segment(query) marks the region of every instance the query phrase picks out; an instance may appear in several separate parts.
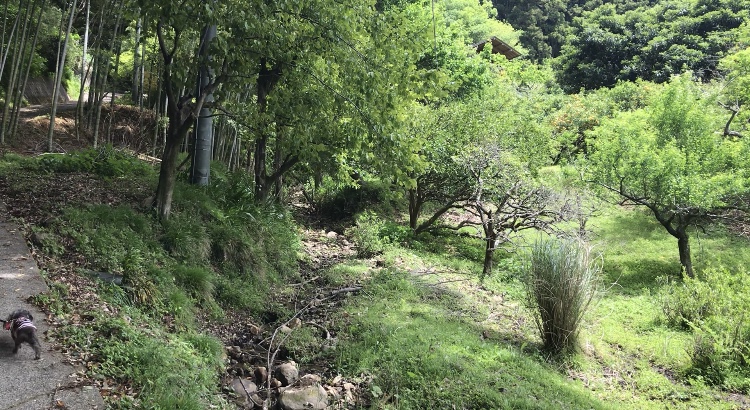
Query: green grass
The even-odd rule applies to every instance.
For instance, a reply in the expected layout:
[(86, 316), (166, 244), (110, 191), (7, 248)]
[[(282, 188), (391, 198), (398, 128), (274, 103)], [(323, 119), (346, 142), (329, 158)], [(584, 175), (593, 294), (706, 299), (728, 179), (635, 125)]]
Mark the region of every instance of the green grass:
[(346, 332), (349, 336), (337, 348), (337, 360), (342, 371), (348, 374), (365, 374), (372, 378), (369, 392), (373, 400), (372, 408), (410, 409), (433, 408), (461, 408), (476, 409), (499, 408), (519, 409), (592, 408), (610, 408), (584, 390), (580, 383), (571, 382), (537, 356), (524, 353), (521, 349), (491, 338), (482, 339), (483, 327), (470, 324), (456, 317), (443, 300), (459, 297), (445, 295), (435, 298), (431, 291), (414, 283), (409, 273), (395, 270), (387, 270), (378, 275), (364, 292), (364, 296), (347, 308), (351, 321)]
[[(645, 212), (610, 207), (588, 222), (593, 231), (595, 250), (603, 253), (604, 296), (593, 304), (582, 322), (579, 353), (555, 359), (545, 357), (529, 311), (523, 307), (524, 290), (519, 278), (523, 268), (517, 255), (498, 253), (497, 268), (493, 275), (479, 282), (481, 242), (473, 238), (444, 235), (424, 235), (387, 249), (382, 256), (388, 269), (376, 273), (361, 295), (349, 301), (346, 324), (339, 332), (341, 342), (332, 355), (343, 374), (361, 375), (370, 382), (371, 407), (396, 409), (443, 408), (628, 408), (632, 409), (695, 408), (729, 409), (739, 407), (728, 395), (691, 371), (694, 336), (691, 330), (670, 325), (663, 314), (661, 293), (669, 281), (680, 281), (676, 241)], [(699, 271), (719, 261), (732, 260), (730, 271), (739, 268), (750, 256), (747, 241), (729, 236), (721, 227), (693, 234), (693, 259)]]

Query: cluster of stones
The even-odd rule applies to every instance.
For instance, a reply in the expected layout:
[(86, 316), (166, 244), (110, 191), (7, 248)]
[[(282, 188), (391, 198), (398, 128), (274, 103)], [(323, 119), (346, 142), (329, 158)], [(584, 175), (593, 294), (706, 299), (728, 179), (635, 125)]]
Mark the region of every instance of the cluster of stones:
[[(312, 374), (300, 375), (299, 366), (293, 361), (287, 361), (276, 366), (270, 374), (265, 366), (258, 366), (254, 368), (252, 377), (234, 377), (231, 388), (234, 393), (236, 404), (244, 409), (262, 409), (266, 399), (276, 403), (278, 410), (323, 410), (334, 403), (355, 404), (358, 388), (355, 384), (344, 381), (340, 375), (325, 383), (320, 375)], [(228, 350), (230, 354), (237, 352), (231, 346)]]

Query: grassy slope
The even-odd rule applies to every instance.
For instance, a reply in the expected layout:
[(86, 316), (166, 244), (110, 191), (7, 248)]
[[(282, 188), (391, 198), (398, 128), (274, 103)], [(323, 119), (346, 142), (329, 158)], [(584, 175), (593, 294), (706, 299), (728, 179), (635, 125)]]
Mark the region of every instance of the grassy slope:
[[(582, 353), (562, 361), (545, 359), (538, 349), (538, 339), (531, 315), (521, 304), (521, 286), (514, 278), (519, 265), (510, 258), (501, 261), (495, 275), (481, 284), (474, 273), (481, 271), (479, 250), (466, 239), (453, 240), (430, 238), (389, 249), (384, 258), (389, 268), (376, 275), (366, 292), (348, 306), (347, 337), (336, 359), (344, 372), (351, 374), (363, 373), (372, 377), (376, 408), (397, 408), (531, 408), (737, 408), (741, 403), (728, 400), (726, 395), (693, 379), (689, 386), (683, 374), (689, 364), (692, 334), (663, 324), (658, 294), (666, 276), (678, 277), (679, 266), (675, 241), (644, 212), (615, 208), (591, 221), (597, 248), (603, 252), (608, 289), (589, 314), (582, 330)], [(711, 261), (745, 263), (750, 255), (746, 241), (718, 232), (693, 239), (694, 260), (699, 269)]]
[[(522, 288), (516, 279), (520, 265), (511, 255), (498, 259), (496, 273), (481, 283), (475, 274), (481, 270), (482, 243), (470, 238), (424, 236), (416, 240), (404, 240), (390, 247), (381, 258), (385, 268), (372, 269), (370, 264), (351, 260), (322, 272), (324, 285), (342, 286), (362, 280), (366, 287), (344, 305), (344, 311), (335, 315), (336, 348), (323, 353), (313, 337), (302, 346), (289, 346), (304, 368), (323, 358), (348, 378), (359, 380), (373, 407), (400, 409), (437, 408), (734, 408), (740, 404), (727, 400), (724, 394), (694, 381), (689, 387), (683, 374), (689, 363), (692, 335), (664, 325), (657, 296), (666, 276), (676, 277), (679, 268), (675, 241), (643, 212), (615, 209), (590, 221), (597, 247), (604, 255), (607, 291), (588, 316), (582, 334), (582, 354), (563, 361), (547, 359), (541, 352), (532, 316), (522, 305)], [(59, 331), (82, 357), (87, 355), (86, 349), (96, 349), (99, 370), (107, 379), (122, 375), (126, 383), (139, 378), (149, 380), (155, 375), (145, 371), (209, 359), (205, 369), (217, 364), (217, 343), (198, 334), (191, 326), (183, 333), (138, 325), (153, 320), (153, 312), (143, 311), (117, 288), (91, 286), (85, 291), (100, 292), (106, 302), (115, 305), (127, 320), (97, 314), (91, 325), (62, 327)], [(747, 242), (718, 231), (693, 240), (694, 259), (699, 270), (709, 262), (737, 266), (746, 265), (750, 258)], [(172, 254), (196, 255), (191, 245), (180, 251), (180, 244), (196, 244), (193, 234), (205, 230), (185, 219), (180, 235), (163, 232), (160, 237), (170, 239)], [(171, 305), (188, 307), (201, 304), (201, 299), (188, 300), (195, 291), (178, 268), (173, 275), (186, 289), (166, 289), (183, 302), (169, 301)], [(7, 168), (9, 189), (24, 204), (22, 191), (46, 178), (23, 177)], [(205, 390), (178, 398), (198, 409), (197, 397), (214, 402), (216, 380), (203, 372)], [(142, 390), (141, 395), (162, 398), (164, 404), (175, 398), (172, 380), (167, 376), (157, 391)], [(216, 296), (234, 302), (225, 291), (238, 278), (222, 276), (215, 278)], [(217, 243), (236, 243), (229, 223), (211, 240)], [(165, 348), (174, 352), (164, 364), (148, 359), (155, 348)], [(74, 232), (90, 229), (67, 224), (87, 219), (81, 216), (58, 219), (59, 226)], [(100, 338), (110, 340), (113, 335), (124, 335), (122, 344), (92, 345)], [(72, 287), (62, 283), (56, 296), (61, 307)], [(133, 248), (116, 265), (149, 262), (132, 256)], [(197, 205), (206, 201), (206, 195), (192, 195), (186, 203)], [(104, 228), (100, 223), (84, 237), (96, 238)], [(229, 216), (211, 207), (213, 217), (228, 221)], [(114, 244), (102, 239), (112, 257)], [(76, 317), (64, 308), (59, 317)], [(143, 249), (162, 248), (155, 241)], [(129, 225), (143, 217), (128, 216)], [(68, 186), (57, 181), (46, 188)], [(48, 251), (62, 252), (58, 243)], [(106, 212), (94, 207), (88, 211)]]

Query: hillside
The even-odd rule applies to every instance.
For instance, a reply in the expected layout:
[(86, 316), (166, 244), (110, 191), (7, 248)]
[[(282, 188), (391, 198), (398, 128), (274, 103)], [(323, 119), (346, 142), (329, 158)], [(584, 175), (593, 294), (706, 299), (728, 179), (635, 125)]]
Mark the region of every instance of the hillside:
[[(257, 394), (251, 391), (259, 368), (277, 367), (292, 359), (314, 386), (323, 386), (330, 408), (423, 408), (429, 402), (440, 407), (501, 408), (749, 408), (750, 402), (743, 394), (718, 391), (689, 376), (690, 333), (666, 323), (659, 304), (670, 295), (668, 278), (675, 269), (668, 238), (642, 212), (605, 206), (590, 223), (605, 262), (606, 284), (603, 294), (584, 323), (581, 354), (566, 359), (546, 355), (536, 335), (532, 311), (525, 309), (519, 262), (511, 253), (498, 258), (498, 273), (480, 281), (481, 249), (472, 238), (428, 234), (412, 239), (392, 221), (384, 220), (366, 238), (344, 221), (330, 224), (301, 209), (295, 218), (300, 240), (296, 255), (298, 271), (270, 282), (266, 301), (243, 308), (216, 293), (210, 297), (175, 276), (194, 301), (196, 320), (175, 315), (170, 307), (157, 308), (149, 292), (161, 292), (159, 282), (126, 285), (130, 274), (124, 270), (123, 288), (108, 283), (113, 277), (94, 273), (119, 252), (117, 244), (99, 244), (114, 254), (97, 256), (82, 248), (86, 234), (96, 244), (96, 232), (104, 230), (107, 241), (135, 240), (106, 233), (151, 222), (142, 200), (151, 194), (154, 186), (129, 171), (118, 177), (66, 170), (49, 172), (5, 155), (0, 188), (12, 214), (22, 226), (52, 292), (36, 299), (50, 315), (49, 341), (68, 355), (68, 360), (87, 370), (80, 375), (98, 386), (112, 408), (164, 406), (180, 402), (192, 409), (209, 402), (221, 407), (253, 407), (243, 393), (260, 403), (266, 394), (262, 386)], [(177, 337), (197, 338), (201, 333), (217, 339), (223, 352), (206, 382), (200, 395), (172, 396), (175, 373), (151, 387), (140, 378), (149, 374), (148, 365), (138, 359), (138, 350), (117, 345), (119, 339), (154, 349), (152, 343), (173, 345)], [(733, 254), (737, 264), (749, 257), (746, 242), (719, 231), (705, 238), (706, 246)], [(358, 257), (364, 238), (381, 241), (384, 246), (371, 258)], [(211, 280), (213, 292), (222, 292), (219, 278)], [(25, 140), (22, 149), (27, 154), (34, 141)], [(125, 225), (118, 215), (132, 213)], [(135, 355), (126, 361), (112, 355)], [(60, 141), (75, 140), (61, 132)], [(83, 227), (99, 218), (90, 231)], [(139, 291), (130, 286), (148, 286)]]

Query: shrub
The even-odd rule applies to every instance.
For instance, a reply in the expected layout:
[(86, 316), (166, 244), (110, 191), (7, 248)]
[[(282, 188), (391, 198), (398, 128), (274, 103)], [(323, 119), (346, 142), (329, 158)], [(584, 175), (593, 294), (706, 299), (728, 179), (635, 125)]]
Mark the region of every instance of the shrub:
[(690, 351), (691, 365), (687, 372), (688, 376), (700, 378), (710, 383), (735, 391), (745, 390), (750, 387), (750, 369), (746, 368), (750, 360), (750, 324), (746, 313), (750, 308), (750, 285), (747, 273), (743, 271), (731, 272), (725, 268), (710, 267), (697, 273), (695, 278), (685, 277), (680, 281), (669, 282), (660, 295), (662, 309), (669, 324), (692, 329), (694, 338), (693, 345)]
[(322, 216), (336, 220), (347, 219), (373, 206), (383, 206), (389, 202), (390, 190), (389, 186), (385, 183), (375, 180), (368, 180), (362, 179), (358, 181), (356, 185), (346, 185), (337, 183), (331, 180), (326, 179), (321, 187), (318, 188), (314, 199), (315, 203), (313, 204)]
[(535, 242), (528, 257), (525, 282), (528, 306), (538, 312), (535, 318), (545, 348), (557, 353), (569, 350), (577, 345), (577, 335), (582, 318), (590, 303), (599, 290), (601, 267), (600, 261), (591, 254), (591, 248), (583, 242), (573, 240), (541, 239)]
[(385, 223), (378, 215), (371, 211), (365, 211), (357, 216), (355, 226), (347, 229), (347, 235), (351, 236), (357, 247), (357, 253), (359, 257), (367, 258), (381, 253), (386, 249), (387, 241), (381, 236), (384, 232), (385, 228)]

